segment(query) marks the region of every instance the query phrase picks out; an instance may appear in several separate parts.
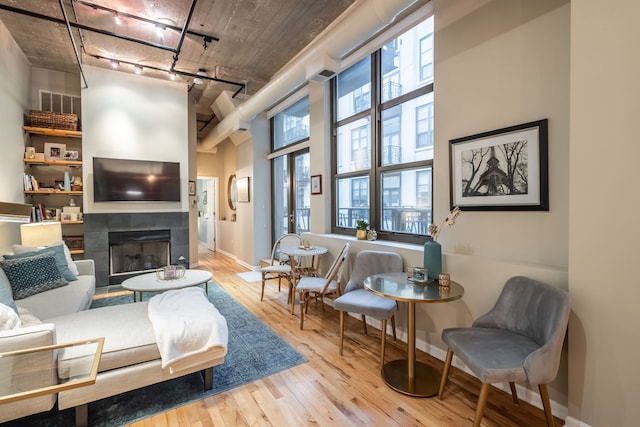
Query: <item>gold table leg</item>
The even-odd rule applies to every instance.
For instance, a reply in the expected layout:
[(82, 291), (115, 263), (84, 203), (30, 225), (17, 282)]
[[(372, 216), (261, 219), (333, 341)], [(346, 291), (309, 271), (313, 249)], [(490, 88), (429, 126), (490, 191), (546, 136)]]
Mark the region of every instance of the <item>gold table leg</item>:
[(382, 366), (381, 374), (386, 384), (393, 389), (399, 392), (410, 396), (419, 397), (429, 397), (437, 395), (439, 387), (440, 375), (436, 369), (428, 365), (421, 362), (416, 362), (415, 357), (415, 302), (408, 302), (408, 358), (389, 362)]

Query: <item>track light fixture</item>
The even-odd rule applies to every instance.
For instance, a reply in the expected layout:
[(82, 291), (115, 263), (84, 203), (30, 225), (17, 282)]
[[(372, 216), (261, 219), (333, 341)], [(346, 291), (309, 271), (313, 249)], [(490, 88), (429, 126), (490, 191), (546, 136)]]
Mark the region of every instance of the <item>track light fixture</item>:
[[(203, 80), (201, 78), (197, 77), (195, 77), (193, 83), (197, 85), (201, 85), (203, 84)], [(198, 69), (200, 70), (196, 73), (197, 75), (206, 77), (207, 76), (206, 71), (205, 69)]]
[(112, 68), (114, 69), (118, 69), (120, 64), (119, 61), (115, 60), (111, 60), (110, 63)]
[(142, 66), (136, 65), (134, 68), (135, 74), (139, 75), (142, 74), (143, 68)]

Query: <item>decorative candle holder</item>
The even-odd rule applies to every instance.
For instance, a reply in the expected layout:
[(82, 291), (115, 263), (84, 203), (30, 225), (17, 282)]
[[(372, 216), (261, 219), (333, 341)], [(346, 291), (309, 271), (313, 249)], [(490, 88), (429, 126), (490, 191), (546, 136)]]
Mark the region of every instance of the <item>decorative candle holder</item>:
[(450, 275), (447, 273), (440, 273), (438, 277), (439, 277), (439, 285), (442, 287), (446, 287), (447, 289), (450, 285)]

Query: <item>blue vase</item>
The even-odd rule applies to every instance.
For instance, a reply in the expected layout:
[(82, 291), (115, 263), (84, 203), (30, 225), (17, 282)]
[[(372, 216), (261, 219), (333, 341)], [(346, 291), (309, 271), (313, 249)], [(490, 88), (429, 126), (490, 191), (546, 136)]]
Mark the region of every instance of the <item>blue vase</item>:
[(441, 246), (438, 242), (434, 241), (429, 241), (424, 244), (424, 268), (428, 269), (427, 274), (429, 279), (438, 279), (440, 273), (442, 269), (442, 265)]
[(70, 191), (70, 178), (69, 173), (65, 171), (64, 174), (64, 180), (63, 187), (64, 191)]

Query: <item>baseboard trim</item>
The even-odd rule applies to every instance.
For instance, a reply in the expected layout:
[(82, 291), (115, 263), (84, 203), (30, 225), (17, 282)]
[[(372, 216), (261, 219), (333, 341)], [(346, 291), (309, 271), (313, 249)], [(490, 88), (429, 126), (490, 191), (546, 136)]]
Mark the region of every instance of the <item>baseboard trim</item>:
[(572, 417), (568, 416), (565, 419), (565, 427), (591, 427), (590, 425), (583, 422)]

